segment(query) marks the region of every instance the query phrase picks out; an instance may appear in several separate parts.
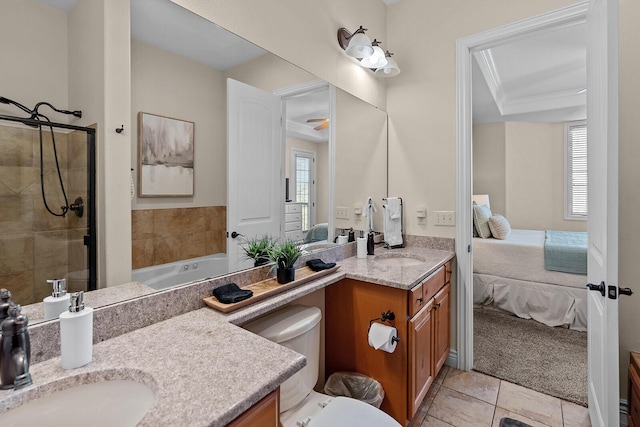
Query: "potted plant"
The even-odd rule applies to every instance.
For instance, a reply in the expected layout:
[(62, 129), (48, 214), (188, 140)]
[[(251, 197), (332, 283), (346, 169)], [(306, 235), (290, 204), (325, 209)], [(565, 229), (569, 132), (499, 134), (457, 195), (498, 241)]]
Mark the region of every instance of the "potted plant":
[(283, 243), (274, 245), (269, 252), (269, 259), (274, 262), (277, 270), (277, 279), (278, 283), (283, 284), (288, 283), (295, 280), (295, 270), (294, 265), (301, 255), (302, 253), (298, 245), (292, 241), (288, 240)]
[(245, 253), (246, 259), (254, 259), (254, 267), (256, 267), (267, 264), (269, 261), (269, 253), (271, 249), (276, 243), (273, 237), (269, 235), (264, 235), (261, 237), (255, 237), (248, 240), (245, 246), (241, 246)]

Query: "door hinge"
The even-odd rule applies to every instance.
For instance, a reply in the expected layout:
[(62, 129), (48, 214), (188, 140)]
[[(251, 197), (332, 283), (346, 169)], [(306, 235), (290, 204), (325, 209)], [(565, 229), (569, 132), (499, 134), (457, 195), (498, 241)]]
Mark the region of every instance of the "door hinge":
[(467, 247), (468, 253), (471, 253), (471, 245), (468, 245), (468, 249)]

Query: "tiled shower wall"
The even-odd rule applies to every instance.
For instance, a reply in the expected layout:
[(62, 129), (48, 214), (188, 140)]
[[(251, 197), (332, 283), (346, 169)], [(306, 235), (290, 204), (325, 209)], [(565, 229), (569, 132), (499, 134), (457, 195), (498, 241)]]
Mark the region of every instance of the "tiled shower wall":
[(221, 206), (208, 207), (138, 210), (132, 211), (132, 265), (135, 269), (218, 253), (226, 253), (226, 206)]
[[(42, 199), (40, 181), (40, 150), (38, 130), (13, 127), (2, 125), (0, 129), (0, 286), (12, 291), (13, 300), (22, 305), (40, 301), (51, 293), (51, 288), (45, 280), (56, 278), (67, 278), (70, 290), (74, 291), (86, 289), (87, 265), (87, 252), (82, 240), (87, 231), (86, 213), (81, 219), (71, 212), (65, 217), (56, 217), (47, 212)], [(87, 135), (83, 132), (55, 133), (56, 146), (61, 173), (69, 204), (81, 195), (87, 204)], [(44, 182), (48, 205), (55, 212), (59, 213), (64, 203), (56, 169), (50, 132), (43, 128)]]

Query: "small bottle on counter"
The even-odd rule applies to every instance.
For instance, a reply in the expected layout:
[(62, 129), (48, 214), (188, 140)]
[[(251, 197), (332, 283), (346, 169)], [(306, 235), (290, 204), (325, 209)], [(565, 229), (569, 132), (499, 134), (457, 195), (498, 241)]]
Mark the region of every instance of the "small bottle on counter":
[(368, 235), (367, 242), (367, 255), (374, 255), (374, 232), (372, 231), (370, 231)]
[(66, 280), (64, 279), (57, 279), (47, 280), (47, 283), (51, 284), (53, 288), (52, 295), (43, 299), (44, 311), (44, 320), (57, 319), (60, 314), (68, 310), (69, 306), (70, 296), (66, 290)]
[(71, 294), (69, 310), (60, 314), (61, 364), (63, 369), (74, 369), (88, 364), (92, 359), (93, 331), (93, 309), (89, 307), (85, 307), (83, 300), (83, 291)]

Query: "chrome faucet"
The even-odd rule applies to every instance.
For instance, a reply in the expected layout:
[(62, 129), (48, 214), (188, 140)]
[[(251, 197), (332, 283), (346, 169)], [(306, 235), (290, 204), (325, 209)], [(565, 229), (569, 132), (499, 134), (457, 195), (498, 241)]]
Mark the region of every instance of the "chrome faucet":
[[(30, 340), (28, 330), (28, 316), (21, 314), (21, 306), (9, 301), (9, 307), (7, 311), (8, 316), (4, 319), (0, 325), (0, 389), (18, 389), (32, 384), (32, 379), (29, 372), (30, 352)], [(0, 294), (4, 291), (0, 289)]]

